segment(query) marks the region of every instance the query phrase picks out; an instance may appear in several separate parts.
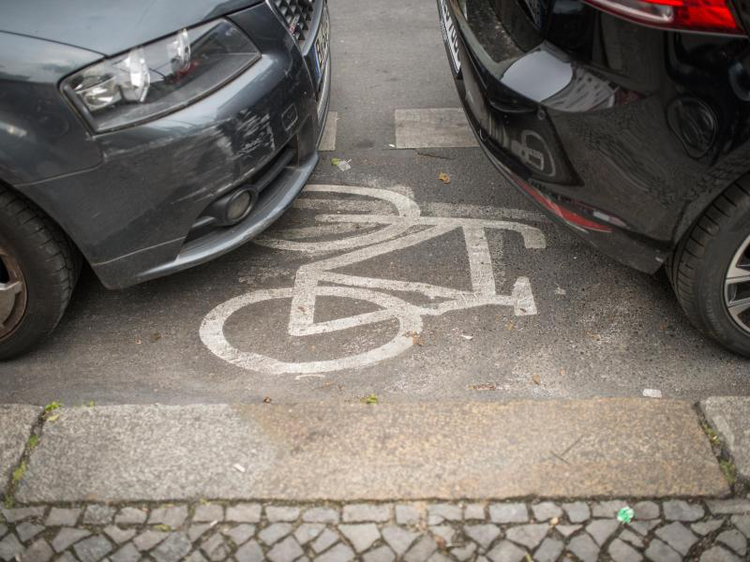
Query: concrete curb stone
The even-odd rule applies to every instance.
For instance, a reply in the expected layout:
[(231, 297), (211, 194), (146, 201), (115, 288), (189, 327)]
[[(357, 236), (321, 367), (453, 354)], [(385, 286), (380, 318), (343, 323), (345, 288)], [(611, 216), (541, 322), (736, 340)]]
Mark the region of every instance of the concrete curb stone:
[[(597, 496), (621, 497), (722, 496), (730, 491), (690, 403), (677, 401), (615, 398), (574, 401), (449, 404), (360, 405), (300, 404), (289, 406), (262, 405), (116, 406), (61, 409), (55, 421), (46, 422), (40, 443), (31, 456), (28, 468), (15, 497), (20, 502), (83, 501), (188, 501), (200, 498), (238, 498), (299, 501), (404, 500), (526, 497), (569, 498)], [(529, 515), (493, 513), (497, 523), (509, 522)], [(434, 520), (449, 520), (457, 515), (435, 507)], [(347, 522), (358, 522), (355, 505), (343, 514)], [(607, 501), (594, 506), (595, 514), (612, 511)], [(238, 522), (254, 523), (259, 514), (254, 512)]]
[(4, 488), (11, 476), (12, 471), (16, 468), (21, 458), (31, 433), (32, 428), (42, 411), (39, 407), (24, 405), (0, 405), (0, 491)]
[(731, 455), (739, 476), (750, 481), (750, 397), (731, 396), (711, 397), (700, 402), (700, 406), (709, 423), (718, 433)]

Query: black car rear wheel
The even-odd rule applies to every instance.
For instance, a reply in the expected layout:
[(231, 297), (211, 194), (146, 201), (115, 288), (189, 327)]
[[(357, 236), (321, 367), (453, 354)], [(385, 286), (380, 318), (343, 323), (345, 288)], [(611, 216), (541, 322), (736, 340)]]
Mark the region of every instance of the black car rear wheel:
[(672, 282), (679, 301), (694, 325), (733, 351), (750, 357), (750, 176), (746, 176), (720, 196), (706, 211), (675, 251), (671, 267)]
[(730, 314), (735, 322), (750, 336), (750, 236), (748, 236), (740, 247), (733, 259), (726, 276), (725, 287), (725, 303)]
[(0, 360), (11, 358), (25, 351), (53, 330), (58, 323), (69, 301), (77, 276), (79, 264), (75, 254), (63, 232), (30, 202), (0, 184)]

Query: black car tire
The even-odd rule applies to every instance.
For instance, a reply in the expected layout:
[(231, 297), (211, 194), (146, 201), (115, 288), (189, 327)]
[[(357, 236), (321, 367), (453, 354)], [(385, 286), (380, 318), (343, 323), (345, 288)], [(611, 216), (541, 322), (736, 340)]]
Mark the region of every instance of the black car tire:
[(740, 247), (750, 234), (750, 176), (746, 176), (729, 188), (711, 204), (678, 246), (669, 265), (672, 284), (681, 305), (691, 322), (702, 331), (736, 353), (750, 357), (750, 333), (742, 329), (731, 316), (725, 304), (724, 287), (728, 269)]
[(25, 310), (13, 329), (0, 337), (0, 360), (8, 359), (23, 353), (51, 332), (58, 324), (69, 302), (80, 268), (80, 260), (61, 229), (40, 211), (29, 201), (0, 184), (0, 246), (14, 261), (22, 273), (26, 300)]

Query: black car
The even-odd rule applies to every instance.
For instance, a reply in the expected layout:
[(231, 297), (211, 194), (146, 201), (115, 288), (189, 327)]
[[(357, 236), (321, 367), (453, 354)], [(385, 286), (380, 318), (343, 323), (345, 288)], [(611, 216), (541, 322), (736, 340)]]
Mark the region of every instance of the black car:
[(66, 307), (84, 259), (107, 288), (122, 288), (200, 264), (238, 247), (265, 229), (287, 209), (303, 187), (318, 161), (317, 147), (326, 121), (330, 89), (329, 18), (326, 0), (132, 0), (128, 2), (69, 0), (62, 2), (5, 2), (0, 9), (0, 360), (22, 352), (54, 328)]
[(750, 10), (746, 2), (727, 0), (437, 0), (450, 67), (469, 122), (485, 152), (501, 173), (554, 219), (618, 261), (650, 274), (664, 267), (691, 322), (733, 351), (750, 356), (750, 40)]

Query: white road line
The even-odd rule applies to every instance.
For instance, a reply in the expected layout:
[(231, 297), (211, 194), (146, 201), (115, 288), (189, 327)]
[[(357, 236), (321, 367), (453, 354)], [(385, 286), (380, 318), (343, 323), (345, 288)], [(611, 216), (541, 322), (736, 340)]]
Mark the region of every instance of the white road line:
[(336, 148), (337, 124), (338, 120), (338, 112), (329, 112), (325, 127), (321, 139), (319, 150), (322, 151), (334, 151)]
[[(469, 260), (472, 283), (475, 292), (481, 295), (487, 295), (494, 296), (496, 293), (496, 284), (491, 260), (491, 256), (484, 228), (480, 227), (468, 228), (463, 228)], [(496, 253), (497, 258), (502, 256), (502, 246)], [(497, 243), (502, 244), (502, 239)]]
[(373, 215), (318, 215), (316, 219), (323, 222), (340, 223), (356, 222), (364, 224), (371, 223), (384, 225), (407, 224), (412, 227), (421, 226), (439, 226), (451, 229), (477, 227), (475, 228), (504, 229), (514, 231), (522, 235), (526, 248), (542, 249), (546, 248), (546, 237), (539, 229), (520, 223), (479, 219), (468, 219), (433, 217), (424, 216), (406, 219), (389, 215), (385, 216)]
[[(273, 232), (267, 232), (255, 239), (255, 243), (276, 249), (298, 251), (310, 253), (327, 253), (374, 244), (397, 237), (409, 230), (413, 226), (409, 221), (402, 224), (391, 224), (383, 229), (353, 237), (319, 242), (302, 242), (277, 238)], [(393, 205), (398, 213), (400, 219), (413, 219), (419, 217), (420, 210), (412, 196), (392, 191), (363, 187), (351, 187), (328, 185), (311, 185), (306, 188), (306, 193), (345, 193), (349, 195), (377, 198), (383, 203)], [(348, 203), (357, 210), (368, 210), (368, 202), (328, 200), (329, 210), (331, 204), (335, 203), (337, 209)], [(301, 199), (297, 202), (304, 205), (312, 203), (322, 203), (326, 200)], [(368, 215), (353, 215), (358, 218), (352, 221), (329, 221), (337, 223), (347, 222), (354, 223), (360, 223), (359, 217)]]
[[(478, 218), (492, 220), (521, 220), (546, 223), (551, 221), (540, 212), (467, 204), (457, 204), (438, 202), (429, 202), (422, 205), (425, 214), (438, 217), (471, 218)], [(294, 202), (293, 207), (304, 210), (318, 210), (329, 211), (333, 209), (340, 212), (359, 212), (373, 214), (387, 214), (391, 209), (389, 203), (378, 200), (315, 199), (302, 196)]]
[(334, 208), (337, 211), (341, 211), (385, 214), (392, 210), (391, 205), (387, 202), (380, 200), (356, 200), (330, 199), (315, 199), (302, 197), (294, 202), (293, 207), (297, 209), (308, 210), (322, 210), (329, 211)]
[(440, 109), (399, 109), (395, 110), (396, 147), (400, 149), (466, 147), (478, 147), (477, 142), (466, 120), (463, 110), (459, 108), (442, 108)]
[[(351, 234), (355, 233), (362, 234), (363, 226), (359, 224), (351, 223), (343, 223), (339, 224), (332, 224), (308, 227), (299, 227), (282, 230), (272, 230), (273, 238), (295, 241), (315, 238), (339, 234)], [(370, 228), (377, 228), (376, 224)]]

